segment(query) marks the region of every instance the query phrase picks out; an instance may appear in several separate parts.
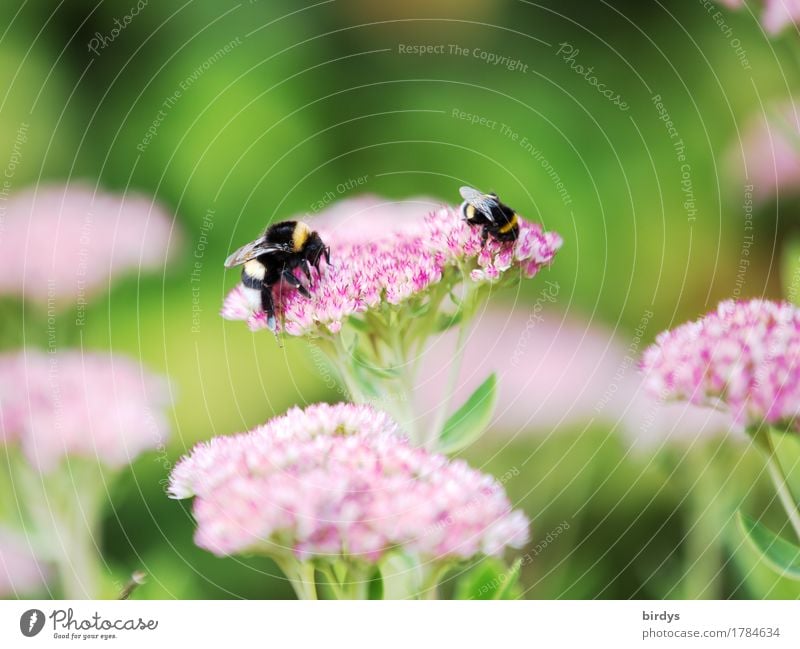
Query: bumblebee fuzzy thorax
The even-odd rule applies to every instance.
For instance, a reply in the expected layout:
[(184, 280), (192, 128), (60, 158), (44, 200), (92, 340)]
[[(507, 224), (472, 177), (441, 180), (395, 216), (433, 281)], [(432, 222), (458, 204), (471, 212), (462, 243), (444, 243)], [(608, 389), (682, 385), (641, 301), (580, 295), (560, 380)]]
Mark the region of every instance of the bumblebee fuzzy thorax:
[(298, 221), (292, 234), (293, 252), (300, 252), (304, 247), (311, 233), (310, 227), (305, 223), (301, 221)]

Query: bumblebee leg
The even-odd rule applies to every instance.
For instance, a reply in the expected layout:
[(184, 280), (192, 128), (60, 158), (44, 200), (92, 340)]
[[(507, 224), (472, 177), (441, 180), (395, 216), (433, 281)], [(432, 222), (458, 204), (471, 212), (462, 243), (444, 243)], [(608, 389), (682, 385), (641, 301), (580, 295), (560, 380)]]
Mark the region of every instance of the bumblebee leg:
[(489, 230), (485, 225), (482, 232), (481, 244), (481, 248), (485, 248), (488, 238), (489, 234)]
[(263, 283), (261, 290), (261, 299), (262, 309), (265, 313), (267, 317), (267, 324), (270, 329), (274, 331), (276, 328), (276, 323), (273, 298), (272, 293), (272, 286)]
[(290, 285), (296, 287), (297, 289), (304, 297), (309, 298), (312, 296), (311, 295), (306, 287), (302, 283), (294, 274), (290, 269), (285, 269), (282, 274), (283, 279)]
[(300, 267), (309, 281), (310, 282), (312, 281), (311, 266), (311, 262), (306, 259), (300, 265)]

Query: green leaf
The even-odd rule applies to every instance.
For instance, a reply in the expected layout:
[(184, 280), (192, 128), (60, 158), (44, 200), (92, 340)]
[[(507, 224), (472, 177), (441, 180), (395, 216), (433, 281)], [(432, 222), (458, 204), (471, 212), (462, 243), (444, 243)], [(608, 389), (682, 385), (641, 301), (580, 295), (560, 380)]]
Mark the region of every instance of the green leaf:
[(461, 323), (464, 318), (464, 309), (460, 309), (452, 314), (447, 314), (443, 313), (438, 315), (434, 329), (437, 333), (445, 331)]
[(429, 312), (430, 308), (430, 303), (426, 301), (415, 304), (413, 303), (408, 305), (409, 316), (413, 318), (420, 318), (424, 316)]
[(796, 305), (800, 304), (800, 237), (792, 237), (784, 244), (780, 263), (781, 267), (781, 281), (783, 289), (783, 294), (785, 298)]
[(517, 599), (522, 594), (517, 584), (521, 560), (518, 560), (510, 569), (503, 561), (486, 557), (457, 581), (454, 598), (464, 600), (468, 599), (479, 600), (508, 599)]
[(355, 369), (361, 373), (384, 379), (395, 379), (400, 376), (400, 372), (399, 368), (389, 367), (381, 367), (375, 364), (373, 360), (367, 356), (363, 349), (356, 347), (351, 352), (352, 364)]
[(495, 408), (497, 380), (493, 372), (472, 394), (467, 400), (445, 423), (439, 437), (438, 450), (444, 453), (453, 453), (466, 447), (478, 439), (484, 431), (490, 422)]
[(791, 579), (800, 580), (800, 547), (778, 536), (765, 526), (739, 511), (737, 515), (739, 524), (749, 542), (767, 564), (771, 566), (776, 572)]
[(518, 599), (519, 595), (519, 588), (517, 588), (522, 562), (522, 558), (516, 560), (507, 573), (507, 579), (496, 590), (493, 599), (497, 600)]
[(371, 398), (375, 398), (379, 396), (379, 392), (378, 387), (373, 377), (368, 375), (364, 370), (363, 366), (359, 364), (356, 359), (352, 359), (349, 368), (349, 373), (350, 377), (358, 386), (361, 393)]
[(358, 331), (362, 333), (368, 333), (372, 332), (372, 327), (359, 316), (352, 315), (348, 317), (347, 322), (351, 326)]

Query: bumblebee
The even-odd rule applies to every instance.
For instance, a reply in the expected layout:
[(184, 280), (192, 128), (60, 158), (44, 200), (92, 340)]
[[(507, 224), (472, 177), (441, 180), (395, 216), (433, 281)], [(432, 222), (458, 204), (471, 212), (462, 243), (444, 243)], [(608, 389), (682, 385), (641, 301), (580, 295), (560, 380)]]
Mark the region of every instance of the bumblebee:
[(464, 201), (460, 208), (463, 216), (470, 225), (482, 227), (482, 247), (486, 245), (487, 240), (490, 234), (497, 240), (503, 242), (516, 241), (519, 234), (518, 216), (514, 210), (501, 202), (496, 193), (485, 194), (473, 188), (465, 186), (459, 190)]
[(302, 221), (284, 221), (269, 226), (260, 238), (241, 247), (227, 258), (224, 265), (229, 268), (243, 265), (241, 282), (254, 301), (260, 300), (261, 307), (266, 314), (268, 327), (274, 331), (276, 327), (273, 288), (282, 281), (295, 288), (305, 297), (310, 298), (309, 290), (294, 273), (295, 269), (300, 268), (310, 283), (312, 266), (319, 271), (322, 257), (330, 266), (330, 249), (323, 242), (318, 234)]

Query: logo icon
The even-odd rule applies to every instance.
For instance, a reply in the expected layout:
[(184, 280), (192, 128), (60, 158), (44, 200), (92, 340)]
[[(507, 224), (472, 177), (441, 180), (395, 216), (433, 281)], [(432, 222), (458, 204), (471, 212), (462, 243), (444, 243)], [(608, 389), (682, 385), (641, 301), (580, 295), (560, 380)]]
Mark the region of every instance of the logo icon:
[(32, 637), (37, 635), (43, 629), (45, 622), (45, 617), (43, 611), (36, 609), (31, 609), (24, 612), (20, 618), (20, 629), (23, 635), (27, 637)]

